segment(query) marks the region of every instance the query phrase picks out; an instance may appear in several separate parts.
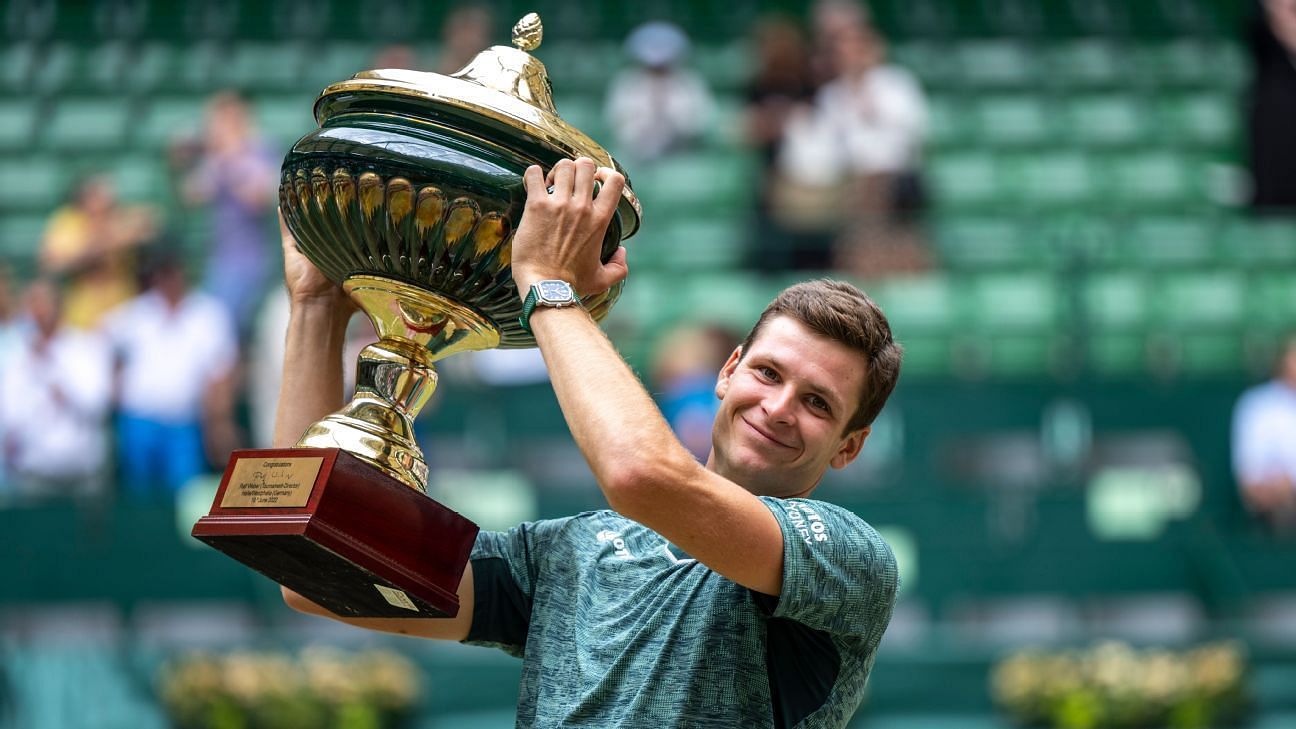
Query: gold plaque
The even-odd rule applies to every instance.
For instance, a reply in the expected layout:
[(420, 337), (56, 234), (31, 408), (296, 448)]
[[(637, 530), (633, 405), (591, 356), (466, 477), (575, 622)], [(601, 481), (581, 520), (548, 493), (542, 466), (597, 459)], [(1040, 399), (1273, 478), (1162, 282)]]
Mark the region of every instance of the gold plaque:
[(232, 471), (220, 508), (304, 507), (308, 502), (323, 461), (323, 457), (301, 457), (293, 456), (274, 458), (242, 458), (237, 461)]

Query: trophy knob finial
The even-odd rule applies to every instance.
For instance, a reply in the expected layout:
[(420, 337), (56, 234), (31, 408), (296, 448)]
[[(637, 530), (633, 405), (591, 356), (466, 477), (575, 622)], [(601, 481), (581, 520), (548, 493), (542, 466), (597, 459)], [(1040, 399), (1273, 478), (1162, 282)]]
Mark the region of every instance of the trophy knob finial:
[(512, 44), (522, 51), (529, 52), (533, 51), (539, 47), (543, 38), (543, 28), (541, 20), (537, 13), (531, 12), (522, 17), (512, 29)]

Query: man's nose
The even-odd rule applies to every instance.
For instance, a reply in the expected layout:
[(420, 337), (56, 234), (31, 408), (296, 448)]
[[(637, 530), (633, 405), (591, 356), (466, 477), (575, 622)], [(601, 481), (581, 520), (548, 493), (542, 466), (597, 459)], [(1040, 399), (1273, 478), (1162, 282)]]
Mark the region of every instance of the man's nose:
[(769, 394), (766, 398), (764, 404), (765, 409), (771, 420), (781, 423), (790, 424), (795, 421), (795, 394), (791, 388), (783, 387)]

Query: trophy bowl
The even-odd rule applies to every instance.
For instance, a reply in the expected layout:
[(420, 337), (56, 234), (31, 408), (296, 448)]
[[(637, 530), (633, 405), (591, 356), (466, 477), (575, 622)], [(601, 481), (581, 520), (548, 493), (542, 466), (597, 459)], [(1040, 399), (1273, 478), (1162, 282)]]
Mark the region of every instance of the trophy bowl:
[[(543, 37), (540, 19), (532, 12), (513, 28), (514, 47), (492, 46), (452, 76), (404, 70), (368, 70), (324, 89), (313, 108), (319, 127), (296, 142), (285, 157), (279, 189), (280, 211), (301, 252), (347, 293), (370, 320), (380, 340), (360, 352), (354, 397), (345, 407), (310, 426), (294, 448), (234, 451), (210, 513), (195, 525), (193, 535), (337, 613), (352, 616), (454, 615), (458, 604), (455, 593), (478, 527), (425, 495), (429, 468), (414, 436), (413, 421), (436, 387), (435, 361), (463, 351), (536, 346), (519, 321), (523, 307), (511, 275), (511, 242), (525, 204), (524, 170), (534, 163), (547, 170), (562, 158), (588, 157), (601, 167), (621, 168), (605, 149), (557, 115), (545, 66), (530, 54)], [(638, 227), (642, 210), (628, 180), (600, 250), (605, 263)], [(621, 293), (621, 284), (581, 301), (596, 322), (605, 317)]]

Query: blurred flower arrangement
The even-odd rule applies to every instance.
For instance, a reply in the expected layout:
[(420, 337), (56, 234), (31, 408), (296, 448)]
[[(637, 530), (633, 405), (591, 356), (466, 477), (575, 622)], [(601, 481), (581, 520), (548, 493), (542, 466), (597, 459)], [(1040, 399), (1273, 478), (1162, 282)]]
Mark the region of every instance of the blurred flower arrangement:
[(237, 652), (219, 655), (194, 653), (165, 665), (159, 675), (159, 694), (176, 729), (388, 729), (402, 725), (410, 716), (419, 698), (421, 672), (409, 659), (388, 650), (349, 653), (329, 648), (304, 648), (297, 657), (282, 653)]
[(1238, 725), (1246, 716), (1245, 656), (1240, 646), (1231, 642), (1216, 643), (1181, 652), (1158, 649), (1138, 650), (1119, 642), (1104, 642), (1086, 650), (1062, 652), (1022, 651), (998, 662), (991, 677), (994, 702), (1023, 725), (1064, 729), (1139, 729), (1143, 728), (1198, 729)]

